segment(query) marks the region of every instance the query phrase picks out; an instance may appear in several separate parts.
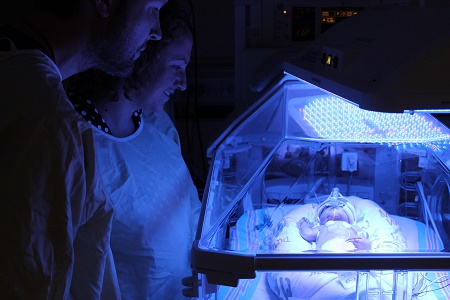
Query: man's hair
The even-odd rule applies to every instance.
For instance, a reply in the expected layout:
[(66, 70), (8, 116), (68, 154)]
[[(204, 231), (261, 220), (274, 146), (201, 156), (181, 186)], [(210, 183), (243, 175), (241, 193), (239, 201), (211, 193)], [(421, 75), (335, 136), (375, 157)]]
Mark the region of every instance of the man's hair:
[(37, 11), (40, 11), (49, 13), (60, 18), (68, 18), (73, 16), (80, 12), (82, 5), (83, 5), (81, 0), (34, 0), (33, 9)]

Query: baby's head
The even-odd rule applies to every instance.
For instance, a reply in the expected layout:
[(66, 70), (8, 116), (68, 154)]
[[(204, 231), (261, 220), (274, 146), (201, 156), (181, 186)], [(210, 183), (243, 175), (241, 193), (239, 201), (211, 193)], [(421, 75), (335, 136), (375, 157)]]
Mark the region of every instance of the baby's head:
[(329, 221), (344, 221), (350, 224), (352, 224), (353, 223), (352, 216), (348, 216), (350, 215), (345, 211), (343, 207), (337, 206), (328, 206), (322, 210), (318, 216), (320, 225), (323, 225)]
[(329, 221), (344, 221), (352, 225), (355, 223), (355, 209), (353, 205), (349, 201), (342, 197), (337, 198), (335, 197), (331, 197), (323, 202), (317, 207), (316, 216), (318, 219), (320, 224), (323, 225)]

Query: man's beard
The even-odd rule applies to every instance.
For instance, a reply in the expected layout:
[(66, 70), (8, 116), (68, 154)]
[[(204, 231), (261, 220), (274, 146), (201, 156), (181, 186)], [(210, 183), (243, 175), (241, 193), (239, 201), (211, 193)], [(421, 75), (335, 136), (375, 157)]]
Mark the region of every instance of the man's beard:
[(88, 48), (83, 53), (84, 58), (82, 64), (81, 69), (94, 68), (98, 69), (110, 75), (123, 78), (128, 76), (131, 72), (133, 67), (135, 53), (137, 52), (138, 46), (134, 44), (130, 44), (133, 39), (130, 39), (130, 30), (126, 27), (128, 24), (125, 14), (125, 8), (122, 8), (109, 26), (107, 32), (101, 37), (98, 33), (90, 39)]

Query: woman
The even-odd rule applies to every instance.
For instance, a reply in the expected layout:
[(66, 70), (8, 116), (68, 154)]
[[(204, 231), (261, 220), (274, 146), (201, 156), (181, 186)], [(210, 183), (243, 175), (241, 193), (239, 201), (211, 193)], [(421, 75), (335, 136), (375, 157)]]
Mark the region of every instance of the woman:
[(95, 141), (97, 149), (97, 157), (106, 190), (114, 206), (114, 215), (111, 237), (111, 246), (122, 299), (180, 299), (182, 295), (181, 278), (191, 275), (189, 257), (200, 206), (197, 191), (181, 154), (178, 134), (168, 115), (164, 111), (164, 104), (175, 91), (186, 89), (186, 67), (189, 62), (193, 40), (190, 15), (180, 6), (174, 11), (175, 1), (171, 0), (161, 10), (161, 27), (163, 38), (157, 42), (150, 42), (135, 63), (133, 73), (125, 80), (109, 77), (97, 71), (91, 71), (70, 79), (67, 84), (68, 94), (78, 112), (95, 128)]

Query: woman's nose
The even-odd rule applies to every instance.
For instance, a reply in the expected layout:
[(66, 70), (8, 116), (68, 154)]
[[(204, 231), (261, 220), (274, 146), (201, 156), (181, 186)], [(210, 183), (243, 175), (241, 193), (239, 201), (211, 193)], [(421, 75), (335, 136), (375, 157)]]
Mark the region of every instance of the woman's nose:
[(186, 90), (187, 87), (186, 76), (184, 73), (181, 77), (180, 75), (175, 84), (175, 85), (178, 89), (182, 91)]

